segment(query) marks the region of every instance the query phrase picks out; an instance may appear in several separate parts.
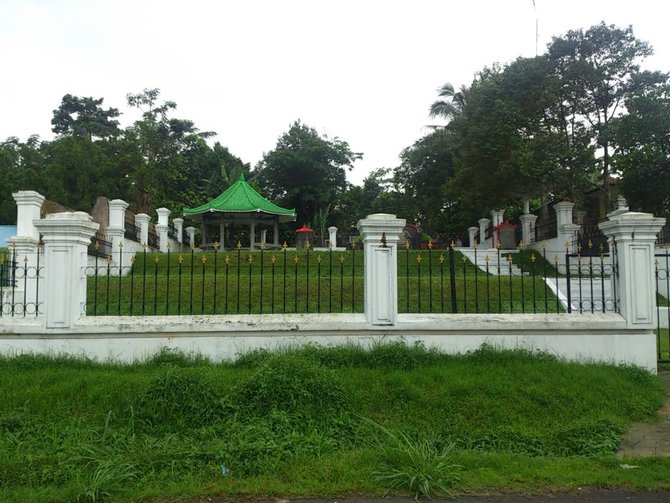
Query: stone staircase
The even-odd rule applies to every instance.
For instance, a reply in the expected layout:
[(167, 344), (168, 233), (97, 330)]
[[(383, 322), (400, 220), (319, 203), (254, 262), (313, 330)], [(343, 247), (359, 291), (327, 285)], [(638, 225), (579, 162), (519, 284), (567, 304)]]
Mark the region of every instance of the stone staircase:
[[(481, 270), (486, 272), (486, 258), (488, 255), (488, 270), (490, 274), (499, 275), (498, 266), (498, 250), (494, 249), (483, 249), (477, 248), (475, 260), (475, 248), (455, 248), (473, 264), (477, 266)], [(502, 275), (509, 275), (510, 268), (510, 264), (506, 258), (511, 254), (518, 253), (518, 250), (500, 250), (500, 267)], [(511, 264), (512, 275), (517, 276), (521, 276), (521, 271), (519, 267), (514, 264)]]

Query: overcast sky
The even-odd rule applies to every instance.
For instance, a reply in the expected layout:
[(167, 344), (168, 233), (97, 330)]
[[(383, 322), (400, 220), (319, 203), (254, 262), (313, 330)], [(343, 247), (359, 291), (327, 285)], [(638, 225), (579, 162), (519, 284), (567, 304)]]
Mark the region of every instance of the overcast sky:
[[(399, 153), (428, 131), (426, 125), (437, 123), (427, 115), (442, 83), (469, 84), (477, 71), (495, 62), (507, 63), (520, 56), (535, 56), (536, 46), (535, 13), (532, 0), (399, 1), (387, 0), (192, 0), (188, 1), (108, 0), (0, 0), (0, 140), (13, 135), (25, 140), (32, 133), (51, 139), (50, 120), (64, 93), (105, 99), (104, 105), (120, 108), (122, 125), (130, 124), (137, 115), (126, 107), (125, 94), (155, 87), (161, 88), (161, 98), (177, 102), (177, 117), (190, 119), (203, 131), (216, 131), (218, 140), (246, 162), (255, 165), (296, 118), (328, 136), (341, 138), (364, 155), (348, 178), (358, 184), (373, 168), (397, 166)], [(665, 0), (535, 0), (539, 31), (539, 52), (543, 52), (551, 37), (604, 21), (621, 26), (633, 25), (636, 36), (651, 43), (656, 52), (644, 66), (664, 71), (670, 70), (669, 2)]]

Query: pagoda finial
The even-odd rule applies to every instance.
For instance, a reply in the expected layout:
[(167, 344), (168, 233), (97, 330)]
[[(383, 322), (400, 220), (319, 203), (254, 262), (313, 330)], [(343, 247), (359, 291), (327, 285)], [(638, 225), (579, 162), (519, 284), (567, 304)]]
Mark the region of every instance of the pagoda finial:
[(241, 170), (240, 175), (239, 181), (245, 181), (245, 177), (243, 172)]

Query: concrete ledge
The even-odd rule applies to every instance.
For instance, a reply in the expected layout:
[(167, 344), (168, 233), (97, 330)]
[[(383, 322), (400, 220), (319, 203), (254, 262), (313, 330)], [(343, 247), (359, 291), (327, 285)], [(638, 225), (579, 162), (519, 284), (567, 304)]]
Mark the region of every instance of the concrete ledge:
[(311, 333), (327, 331), (337, 333), (366, 332), (399, 333), (414, 332), (467, 333), (544, 333), (558, 331), (581, 333), (599, 331), (620, 331), (626, 328), (625, 320), (618, 314), (572, 315), (518, 314), (399, 314), (396, 325), (370, 325), (363, 314), (267, 314), (261, 315), (228, 315), (156, 316), (135, 317), (127, 316), (105, 316), (85, 317), (79, 320), (73, 329), (45, 329), (39, 319), (9, 318), (0, 318), (0, 338), (10, 335), (40, 335), (48, 337), (74, 337), (84, 335), (117, 337), (144, 336), (155, 334), (174, 334), (182, 336), (221, 335), (236, 335), (264, 333)]
[(88, 317), (79, 321), (73, 330), (44, 329), (38, 320), (0, 320), (0, 354), (34, 353), (79, 355), (94, 359), (129, 362), (147, 358), (165, 347), (206, 355), (214, 360), (233, 359), (246, 352), (261, 348), (270, 349), (309, 344), (327, 345), (356, 344), (366, 347), (383, 342), (401, 341), (410, 344), (419, 342), (449, 353), (461, 353), (474, 350), (485, 344), (501, 347), (546, 351), (568, 360), (637, 365), (656, 372), (656, 341), (652, 330), (626, 330), (623, 317), (613, 314), (585, 315), (484, 315), (402, 314), (395, 326), (370, 326), (362, 314), (292, 314), (286, 315), (185, 316), (140, 317)]

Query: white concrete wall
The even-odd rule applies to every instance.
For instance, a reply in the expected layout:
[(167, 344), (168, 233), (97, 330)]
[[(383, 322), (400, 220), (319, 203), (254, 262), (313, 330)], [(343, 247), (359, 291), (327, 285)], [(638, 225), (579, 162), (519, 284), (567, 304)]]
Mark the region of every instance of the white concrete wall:
[(409, 344), (419, 341), (449, 353), (461, 353), (477, 349), (484, 343), (507, 348), (521, 348), (546, 351), (568, 360), (637, 365), (656, 372), (656, 342), (653, 330), (630, 330), (621, 316), (613, 314), (601, 314), (570, 317), (559, 315), (477, 315), (399, 314), (395, 326), (375, 326), (367, 323), (364, 314), (298, 314), (290, 315), (178, 316), (158, 317), (92, 317), (80, 319), (72, 329), (45, 331), (38, 322), (18, 324), (7, 318), (0, 319), (0, 354), (16, 354), (30, 352), (42, 354), (66, 353), (100, 360), (133, 361), (147, 358), (165, 347), (200, 353), (216, 360), (234, 359), (239, 355), (257, 348), (273, 349), (290, 345), (314, 343), (326, 346), (349, 343), (367, 346), (378, 342), (403, 340)]

